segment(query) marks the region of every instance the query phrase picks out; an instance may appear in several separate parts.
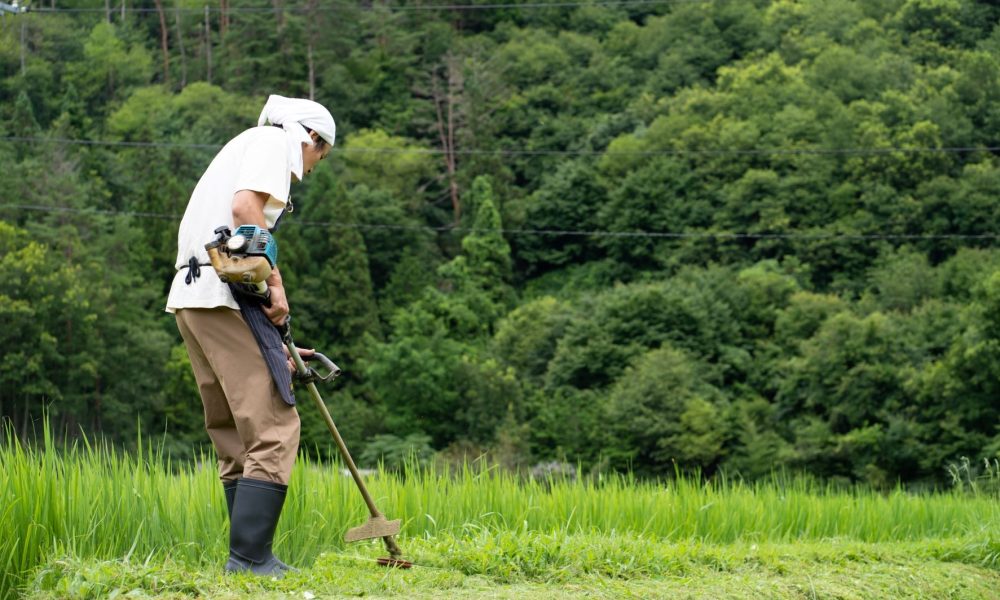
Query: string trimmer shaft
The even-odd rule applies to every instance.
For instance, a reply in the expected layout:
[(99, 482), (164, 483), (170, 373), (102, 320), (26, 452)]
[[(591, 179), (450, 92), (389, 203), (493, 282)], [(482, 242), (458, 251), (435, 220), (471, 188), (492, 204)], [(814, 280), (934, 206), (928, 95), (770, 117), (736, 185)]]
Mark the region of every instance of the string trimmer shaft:
[(307, 367), (292, 339), (287, 318), (285, 325), (280, 328), (284, 341), (295, 364), (300, 381), (306, 381), (306, 387), (323, 417), (352, 476), (369, 510), (371, 516), (368, 521), (349, 530), (345, 536), (345, 541), (352, 542), (367, 539), (382, 538), (391, 558), (378, 558), (378, 564), (400, 568), (411, 568), (413, 564), (401, 558), (402, 553), (394, 537), (401, 529), (401, 520), (390, 521), (378, 510), (315, 384), (315, 380), (330, 381), (340, 374), (340, 369), (326, 357), (318, 353), (314, 355), (328, 371), (327, 375), (321, 376), (315, 369)]

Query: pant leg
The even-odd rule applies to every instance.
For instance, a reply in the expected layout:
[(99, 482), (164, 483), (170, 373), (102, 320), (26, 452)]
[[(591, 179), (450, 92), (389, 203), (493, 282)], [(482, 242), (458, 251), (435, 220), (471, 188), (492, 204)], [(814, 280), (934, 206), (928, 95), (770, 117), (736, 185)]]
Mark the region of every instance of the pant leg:
[(223, 480), (235, 480), (242, 476), (244, 469), (244, 446), (237, 430), (234, 418), (220, 382), (208, 361), (195, 333), (191, 329), (188, 323), (189, 309), (181, 309), (175, 314), (178, 328), (185, 343), (190, 361), (203, 403), (205, 428), (217, 451), (219, 476)]
[(299, 443), (300, 423), (296, 409), (283, 401), (272, 379), (252, 333), (239, 312), (228, 308), (184, 309), (178, 312), (178, 320), (183, 319), (196, 338), (223, 391), (243, 448), (243, 477), (285, 484), (289, 481)]

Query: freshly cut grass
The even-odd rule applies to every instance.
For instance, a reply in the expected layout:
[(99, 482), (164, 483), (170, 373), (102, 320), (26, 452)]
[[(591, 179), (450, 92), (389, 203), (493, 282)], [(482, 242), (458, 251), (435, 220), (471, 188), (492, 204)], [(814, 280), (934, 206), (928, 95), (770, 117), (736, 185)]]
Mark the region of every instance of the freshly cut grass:
[[(404, 519), (402, 546), (406, 552), (421, 544), (474, 542), (476, 547), (490, 547), (497, 572), (482, 572), (495, 581), (518, 581), (555, 568), (572, 570), (575, 563), (594, 564), (589, 555), (566, 555), (560, 542), (568, 536), (591, 535), (599, 539), (715, 545), (780, 543), (837, 540), (872, 543), (920, 542), (924, 548), (934, 548), (933, 540), (964, 540), (961, 546), (948, 546), (955, 556), (929, 558), (966, 561), (996, 568), (1000, 563), (1000, 505), (995, 494), (946, 493), (915, 495), (900, 489), (885, 494), (863, 489), (845, 491), (797, 478), (750, 485), (730, 482), (706, 483), (683, 478), (658, 484), (619, 475), (596, 480), (523, 481), (505, 472), (469, 468), (450, 474), (426, 470), (402, 476), (379, 472), (367, 481), (385, 514)], [(48, 433), (38, 449), (12, 443), (0, 448), (0, 597), (10, 597), (30, 580), (32, 571), (56, 557), (78, 557), (83, 560), (171, 561), (186, 565), (215, 565), (226, 555), (227, 525), (223, 495), (212, 461), (170, 466), (148, 447), (135, 455), (84, 445), (59, 452)], [(289, 562), (309, 565), (323, 552), (341, 552), (344, 531), (367, 518), (354, 483), (335, 466), (303, 462), (296, 467), (276, 540), (276, 551)], [(459, 565), (464, 574), (478, 573), (464, 562), (487, 559), (457, 555), (447, 568)], [(629, 566), (622, 577), (656, 575)], [(599, 577), (617, 577), (613, 571), (593, 573)]]
[(410, 540), (410, 549), (421, 565), (410, 571), (388, 570), (374, 565), (369, 558), (378, 555), (376, 548), (364, 547), (358, 551), (322, 553), (312, 565), (281, 580), (222, 574), (219, 565), (189, 565), (168, 560), (126, 561), (55, 559), (40, 569), (29, 584), (28, 597), (37, 600), (84, 600), (120, 596), (132, 598), (333, 598), (362, 596), (372, 598), (567, 598), (585, 596), (604, 598), (845, 598), (993, 598), (1000, 587), (1000, 572), (974, 564), (948, 562), (930, 557), (941, 551), (964, 550), (960, 541), (943, 544), (907, 542), (873, 544), (839, 541), (786, 544), (734, 544), (664, 543), (629, 535), (576, 534), (564, 537), (505, 532), (473, 539), (457, 539), (445, 534), (433, 540)]

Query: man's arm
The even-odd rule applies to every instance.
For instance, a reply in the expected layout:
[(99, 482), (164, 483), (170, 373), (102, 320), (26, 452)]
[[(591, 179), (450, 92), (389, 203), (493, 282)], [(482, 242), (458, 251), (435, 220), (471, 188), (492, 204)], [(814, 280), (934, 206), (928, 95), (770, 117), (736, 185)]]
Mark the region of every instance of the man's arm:
[[(234, 224), (237, 228), (241, 225), (256, 225), (262, 228), (267, 228), (263, 210), (270, 194), (247, 190), (240, 190), (234, 196), (232, 204), (232, 212)], [(275, 266), (266, 281), (271, 295), (271, 307), (261, 307), (268, 318), (276, 325), (282, 325), (289, 312), (289, 307), (278, 268)]]

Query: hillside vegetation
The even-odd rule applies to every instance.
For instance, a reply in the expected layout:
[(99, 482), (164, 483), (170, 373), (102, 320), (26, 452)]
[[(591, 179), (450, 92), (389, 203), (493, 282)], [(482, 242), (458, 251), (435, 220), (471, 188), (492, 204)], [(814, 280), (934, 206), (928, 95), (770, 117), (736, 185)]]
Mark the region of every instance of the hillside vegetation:
[[(6, 17), (0, 27), (0, 348), (0, 413), (26, 438), (45, 410), (59, 430), (133, 444), (138, 432), (162, 432), (170, 453), (185, 457), (206, 440), (197, 392), (173, 319), (162, 311), (174, 267), (176, 227), (194, 185), (220, 145), (254, 123), (268, 93), (317, 98), (335, 114), (339, 136), (330, 162), (292, 190), (295, 209), (277, 233), (297, 340), (334, 357), (346, 373), (327, 397), (349, 444), (369, 464), (406, 455), (478, 456), (513, 468), (563, 460), (597, 472), (629, 469), (639, 475), (726, 471), (752, 481), (781, 468), (880, 487), (941, 485), (948, 465), (967, 457), (974, 469), (1000, 453), (1000, 251), (1000, 163), (1000, 6), (984, 0), (739, 0), (510, 6), (474, 1), (447, 10), (419, 2), (327, 3), (212, 2), (131, 2), (105, 13), (104, 3), (54, 0), (37, 12)], [(315, 411), (303, 406), (303, 449), (328, 457), (329, 437)]]

